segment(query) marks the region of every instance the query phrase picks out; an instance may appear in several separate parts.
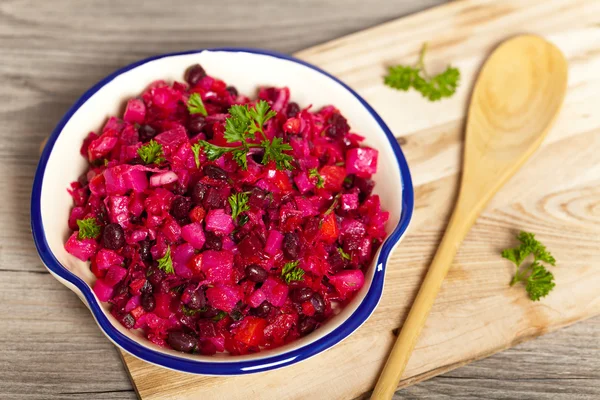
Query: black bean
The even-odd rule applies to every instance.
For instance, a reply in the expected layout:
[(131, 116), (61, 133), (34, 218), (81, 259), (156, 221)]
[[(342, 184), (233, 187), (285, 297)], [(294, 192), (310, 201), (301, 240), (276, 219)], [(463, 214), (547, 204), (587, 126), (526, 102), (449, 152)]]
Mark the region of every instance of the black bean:
[(107, 225), (104, 229), (103, 234), (103, 243), (105, 248), (112, 250), (117, 250), (121, 248), (125, 245), (125, 235), (123, 230), (120, 224), (112, 223)]
[(203, 170), (205, 174), (206, 175), (211, 178), (217, 180), (225, 180), (229, 177), (228, 176), (227, 172), (220, 168), (214, 165), (206, 165)]
[(271, 306), (269, 302), (267, 301), (263, 301), (259, 306), (253, 309), (253, 313), (257, 316), (262, 318), (266, 318), (269, 314), (271, 310)]
[(121, 319), (121, 323), (128, 329), (134, 328), (135, 320), (131, 314), (127, 313), (128, 314), (123, 315)]
[(327, 122), (330, 125), (326, 132), (327, 135), (335, 139), (345, 136), (349, 132), (350, 128), (348, 124), (346, 119), (339, 113), (333, 113)]
[(204, 128), (206, 125), (205, 117), (197, 115), (199, 116), (195, 116), (189, 121), (188, 126), (188, 128), (191, 133), (196, 134), (201, 133)]
[(152, 255), (151, 251), (152, 243), (149, 239), (145, 239), (139, 242), (140, 248), (139, 252), (142, 260), (147, 262), (152, 260)]
[(153, 289), (152, 284), (148, 281), (150, 280), (145, 280), (144, 284), (140, 290), (141, 293), (152, 293)]
[(207, 75), (204, 69), (198, 64), (196, 64), (191, 66), (186, 70), (185, 77), (186, 82), (192, 86), (195, 86), (201, 79)]
[(190, 199), (186, 197), (177, 197), (172, 203), (170, 213), (177, 219), (182, 219), (187, 218), (190, 211), (192, 207), (192, 203)]
[(230, 86), (226, 87), (226, 89), (233, 97), (237, 97), (238, 95), (238, 90), (233, 86)]
[(294, 117), (300, 112), (300, 108), (298, 104), (294, 102), (290, 102), (287, 106), (286, 110), (286, 114), (288, 118), (290, 118)]
[(214, 232), (210, 231), (206, 231), (205, 234), (205, 242), (204, 247), (207, 249), (219, 251), (222, 249), (222, 238), (216, 235)]
[(200, 309), (206, 305), (206, 299), (203, 292), (200, 290), (196, 290), (191, 293), (188, 301), (187, 306), (191, 309), (195, 310)]
[(141, 297), (140, 302), (142, 306), (145, 311), (150, 312), (154, 310), (155, 306), (155, 299), (152, 293), (143, 293)]
[(208, 188), (207, 186), (200, 182), (199, 182), (194, 185), (192, 189), (191, 196), (192, 201), (196, 204), (201, 204), (204, 198)]
[(312, 296), (310, 300), (314, 308), (316, 313), (319, 314), (323, 313), (325, 309), (325, 305), (324, 301), (322, 297), (319, 293), (315, 292)]
[(314, 330), (316, 327), (317, 322), (312, 318), (309, 317), (301, 319), (298, 325), (298, 330), (301, 335), (306, 335)]
[(261, 267), (255, 264), (251, 264), (253, 265), (250, 265), (245, 268), (245, 272), (248, 279), (253, 282), (263, 282), (267, 279), (268, 275), (268, 273)]
[(299, 237), (297, 233), (286, 233), (284, 237), (283, 244), (283, 254), (289, 259), (295, 259), (298, 257), (300, 248), (300, 242)]
[(154, 128), (149, 125), (142, 125), (138, 128), (139, 140), (142, 142), (147, 142), (154, 138), (158, 133)]
[(169, 332), (167, 340), (168, 344), (175, 350), (186, 353), (191, 353), (197, 346), (198, 342), (196, 338), (189, 334), (182, 332)]
[(311, 299), (313, 295), (313, 291), (310, 288), (306, 287), (303, 287), (292, 290), (290, 294), (290, 297), (292, 301), (298, 303), (302, 303), (307, 301)]
[(263, 208), (269, 205), (269, 199), (268, 192), (264, 191), (259, 188), (253, 188), (250, 194), (248, 203), (253, 206), (259, 208)]

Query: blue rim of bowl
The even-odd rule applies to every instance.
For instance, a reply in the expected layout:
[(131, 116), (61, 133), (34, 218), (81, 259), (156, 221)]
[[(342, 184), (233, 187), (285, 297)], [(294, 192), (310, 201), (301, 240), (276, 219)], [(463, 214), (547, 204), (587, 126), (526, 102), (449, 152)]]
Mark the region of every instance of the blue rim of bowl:
[[(373, 312), (379, 301), (383, 290), (385, 266), (391, 252), (407, 229), (412, 216), (414, 204), (414, 195), (411, 177), (406, 160), (396, 139), (382, 119), (368, 103), (352, 89), (332, 75), (311, 64), (288, 55), (263, 49), (225, 47), (227, 48), (210, 48), (165, 54), (151, 57), (138, 61), (116, 71), (103, 79), (83, 94), (62, 118), (48, 139), (40, 159), (33, 182), (31, 206), (31, 224), (34, 241), (41, 260), (51, 272), (77, 287), (83, 295), (97, 323), (110, 340), (127, 352), (145, 361), (174, 370), (196, 374), (226, 376), (262, 372), (287, 366), (309, 358), (332, 347), (350, 335), (364, 323)], [(161, 58), (200, 53), (204, 51), (227, 52), (242, 52), (268, 56), (294, 62), (309, 68), (335, 81), (353, 95), (372, 116), (386, 134), (397, 161), (402, 182), (402, 211), (398, 224), (382, 245), (377, 261), (371, 285), (364, 299), (351, 316), (338, 327), (321, 338), (302, 347), (277, 355), (254, 360), (247, 360), (219, 362), (196, 361), (158, 352), (143, 346), (118, 331), (105, 316), (90, 287), (82, 280), (70, 272), (58, 262), (47, 243), (41, 216), (41, 192), (44, 174), (49, 157), (56, 141), (64, 127), (73, 115), (88, 99), (104, 86), (118, 76), (141, 65)]]

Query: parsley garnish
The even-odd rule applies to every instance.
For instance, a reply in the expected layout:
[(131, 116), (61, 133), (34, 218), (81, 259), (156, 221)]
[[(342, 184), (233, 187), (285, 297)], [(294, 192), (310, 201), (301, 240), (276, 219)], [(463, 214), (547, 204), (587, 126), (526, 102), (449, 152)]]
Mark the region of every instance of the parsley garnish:
[(187, 103), (187, 107), (190, 114), (201, 114), (205, 116), (207, 116), (207, 112), (203, 103), (201, 96), (197, 93), (194, 93), (190, 95), (190, 96)]
[(291, 281), (298, 281), (302, 280), (305, 271), (298, 267), (299, 261), (287, 262), (282, 269), (281, 276), (288, 285)]
[(157, 260), (158, 262), (158, 268), (162, 270), (167, 273), (171, 274), (175, 273), (171, 257), (171, 253), (170, 246), (168, 246), (165, 255), (161, 258)]
[(347, 253), (340, 247), (337, 248), (337, 249), (342, 258), (343, 258), (350, 261), (351, 259), (351, 255)]
[(147, 143), (138, 149), (137, 152), (140, 157), (145, 164), (150, 164), (152, 163), (159, 164), (165, 160), (164, 157), (162, 145), (158, 143), (152, 139)]
[(227, 316), (228, 315), (225, 311), (219, 310), (219, 313), (211, 319), (213, 319), (213, 321), (217, 322), (221, 320)]
[(205, 312), (209, 309), (205, 306), (199, 309), (192, 309), (187, 307), (186, 305), (182, 304), (181, 306), (181, 310), (183, 314), (189, 316), (193, 316), (197, 314), (198, 313)]
[(100, 225), (98, 225), (96, 218), (90, 217), (91, 218), (79, 219), (76, 222), (79, 228), (78, 237), (80, 240), (89, 238), (94, 239), (100, 235), (101, 229)]
[[(232, 157), (243, 169), (247, 169), (247, 155), (251, 147), (263, 147), (264, 153), (261, 162), (265, 165), (271, 161), (275, 162), (277, 169), (293, 169), (292, 163), (293, 157), (282, 152), (292, 150), (292, 147), (281, 139), (276, 137), (269, 141), (264, 131), (263, 125), (277, 114), (271, 109), (266, 101), (260, 100), (252, 109), (246, 105), (234, 105), (230, 107), (229, 112), (230, 116), (226, 119), (224, 137), (228, 143), (241, 143), (234, 147), (217, 146), (206, 141), (200, 141), (199, 145), (204, 149), (208, 159), (214, 161), (228, 152), (232, 152)], [(249, 142), (256, 139), (256, 133), (260, 133), (262, 137), (260, 144)]]
[[(553, 274), (546, 269), (539, 261), (542, 261), (555, 267), (556, 259), (547, 251), (546, 247), (536, 240), (534, 233), (522, 232), (516, 237), (522, 244), (515, 248), (506, 249), (502, 251), (502, 257), (508, 259), (516, 265), (516, 272), (510, 283), (511, 287), (518, 282), (524, 282), (526, 290), (531, 300), (536, 301), (545, 296), (555, 287), (554, 278)], [(522, 263), (532, 253), (534, 257), (533, 262), (528, 266), (522, 269), (520, 268)]]
[(229, 196), (228, 201), (231, 207), (232, 211), (232, 217), (235, 221), (240, 214), (250, 209), (248, 205), (248, 199), (249, 199), (247, 194), (243, 192), (239, 193), (236, 193)]
[(324, 180), (322, 176), (321, 176), (316, 168), (314, 168), (309, 170), (309, 177), (312, 178), (317, 178), (316, 185), (317, 188), (323, 188), (324, 186)]
[(415, 66), (410, 66), (398, 65), (389, 68), (388, 74), (384, 79), (385, 84), (395, 89), (406, 91), (411, 87), (420, 92), (422, 96), (431, 101), (436, 101), (442, 98), (452, 96), (457, 89), (460, 78), (460, 71), (456, 68), (448, 66), (444, 72), (434, 76), (429, 76), (425, 69), (424, 62), (424, 58), (427, 48), (427, 43), (424, 43), (420, 52), (419, 60)]
[(201, 167), (200, 166), (199, 156), (199, 152), (201, 148), (201, 144), (197, 143), (193, 145), (192, 144), (191, 148), (194, 154), (194, 157), (197, 168)]

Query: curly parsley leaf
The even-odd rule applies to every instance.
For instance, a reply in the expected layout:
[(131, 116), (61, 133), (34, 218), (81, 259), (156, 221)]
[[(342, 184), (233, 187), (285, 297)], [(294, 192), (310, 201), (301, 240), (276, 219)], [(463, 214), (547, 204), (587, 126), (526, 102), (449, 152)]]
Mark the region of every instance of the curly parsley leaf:
[(162, 270), (167, 273), (171, 274), (175, 273), (172, 261), (171, 254), (170, 246), (168, 246), (165, 255), (161, 258), (157, 260), (158, 262), (158, 268)]
[(190, 316), (194, 316), (199, 313), (206, 312), (208, 309), (209, 308), (205, 306), (199, 309), (192, 309), (183, 304), (181, 306), (181, 310), (184, 315)]
[(323, 188), (324, 186), (324, 178), (321, 176), (316, 168), (314, 168), (309, 170), (309, 177), (311, 178), (315, 178), (317, 179), (316, 183), (316, 187), (319, 188)]
[[(264, 124), (276, 115), (275, 111), (271, 110), (269, 104), (262, 99), (253, 108), (246, 105), (234, 105), (230, 107), (229, 112), (230, 116), (226, 119), (224, 137), (228, 143), (240, 143), (233, 147), (226, 147), (214, 145), (205, 141), (199, 141), (200, 145), (205, 151), (208, 159), (214, 161), (230, 151), (233, 158), (244, 170), (248, 168), (247, 155), (251, 148), (263, 147), (263, 154), (262, 163), (267, 164), (271, 161), (275, 162), (277, 169), (293, 169), (293, 157), (283, 151), (289, 151), (293, 148), (281, 139), (276, 137), (271, 140), (268, 139), (264, 131)], [(255, 139), (258, 132), (262, 138), (260, 144), (250, 141)]]
[(207, 112), (202, 100), (201, 96), (197, 93), (194, 93), (190, 95), (190, 96), (187, 103), (187, 107), (190, 114), (202, 114), (203, 116), (207, 116)]
[(238, 216), (242, 213), (249, 210), (248, 199), (249, 199), (247, 194), (242, 192), (243, 193), (236, 193), (229, 196), (228, 201), (231, 207), (232, 211), (232, 218), (237, 221)]
[(267, 165), (270, 161), (274, 161), (277, 169), (279, 170), (286, 169), (291, 170), (294, 168), (292, 164), (293, 160), (292, 156), (282, 152), (292, 150), (292, 148), (288, 143), (283, 143), (283, 139), (277, 137), (273, 137), (272, 141), (266, 140), (262, 141), (261, 145), (264, 149), (264, 154), (261, 163)]
[(288, 284), (293, 281), (298, 281), (302, 280), (304, 275), (305, 271), (299, 267), (298, 268), (299, 261), (289, 262), (285, 264), (282, 270), (281, 275), (282, 279)]
[(204, 140), (200, 140), (198, 143), (201, 148), (203, 148), (207, 157), (211, 161), (215, 161), (228, 152), (234, 151), (237, 148), (233, 147), (226, 147), (215, 145)]
[[(518, 247), (506, 249), (502, 251), (502, 257), (509, 260), (514, 263), (516, 267), (516, 271), (510, 283), (511, 286), (519, 282), (524, 282), (526, 290), (531, 300), (536, 301), (545, 296), (555, 287), (554, 278), (553, 274), (544, 267), (540, 262), (545, 262), (555, 267), (556, 261), (543, 244), (536, 240), (534, 234), (522, 231), (518, 234), (517, 238), (521, 243)], [(533, 262), (522, 269), (522, 265), (526, 258), (533, 254)]]
[(337, 248), (337, 249), (342, 258), (346, 259), (346, 260), (350, 261), (352, 257), (351, 256), (351, 255), (347, 253), (340, 247)]
[(452, 96), (456, 92), (460, 79), (460, 71), (456, 68), (448, 66), (444, 72), (434, 76), (429, 76), (425, 70), (424, 59), (427, 48), (427, 43), (424, 43), (421, 50), (419, 60), (415, 66), (411, 66), (399, 65), (390, 67), (388, 71), (388, 75), (384, 77), (384, 83), (392, 88), (403, 91), (408, 91), (411, 87), (421, 93), (421, 95), (431, 101), (435, 101)]
[(97, 222), (96, 218), (90, 217), (91, 218), (79, 219), (76, 222), (79, 228), (78, 235), (78, 240), (86, 239), (90, 239), (88, 238), (95, 239), (100, 235), (101, 231), (101, 227)]
[(165, 160), (162, 145), (158, 143), (152, 139), (147, 143), (139, 148), (137, 152), (140, 157), (145, 164), (153, 164), (151, 163), (159, 164)]
[(197, 143), (195, 143), (195, 144), (191, 146), (194, 156), (194, 158), (197, 168), (201, 167), (200, 166), (199, 153), (201, 148), (202, 148), (201, 144)]

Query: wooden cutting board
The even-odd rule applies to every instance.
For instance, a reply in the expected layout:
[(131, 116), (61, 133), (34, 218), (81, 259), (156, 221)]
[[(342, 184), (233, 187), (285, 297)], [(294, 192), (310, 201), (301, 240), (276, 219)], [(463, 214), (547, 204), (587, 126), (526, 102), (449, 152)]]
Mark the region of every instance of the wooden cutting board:
[[(467, 237), (444, 284), (400, 386), (413, 384), (558, 328), (600, 314), (600, 116), (597, 99), (600, 94), (600, 0), (506, 0), (458, 1), (401, 19), (300, 52), (295, 55), (325, 69), (355, 88), (379, 113), (396, 134), (411, 167), (416, 192), (416, 209), (408, 234), (390, 258), (382, 301), (369, 321), (340, 345), (304, 362), (283, 369), (254, 375), (227, 378), (187, 375), (152, 366), (129, 355), (122, 356), (141, 399), (351, 399), (371, 390), (393, 341), (395, 329), (400, 327), (447, 223), (458, 185), (465, 113), (472, 84), (485, 57), (503, 40), (521, 32), (543, 35), (562, 49), (570, 63), (569, 89), (562, 112), (541, 149), (495, 197)], [(501, 249), (515, 245), (514, 236), (519, 229), (535, 232), (559, 262), (553, 270), (557, 284), (555, 290), (539, 303), (528, 300), (523, 286), (508, 287), (514, 267), (499, 256)], [(429, 41), (428, 67), (435, 72), (450, 62), (461, 69), (463, 79), (457, 94), (450, 99), (430, 104), (414, 92), (402, 93), (386, 88), (381, 82), (387, 65), (416, 62), (421, 44)]]

